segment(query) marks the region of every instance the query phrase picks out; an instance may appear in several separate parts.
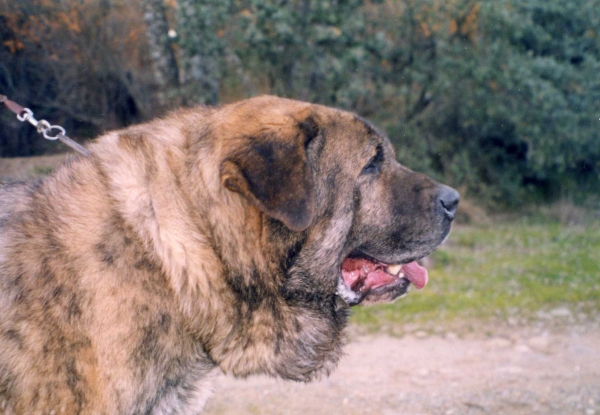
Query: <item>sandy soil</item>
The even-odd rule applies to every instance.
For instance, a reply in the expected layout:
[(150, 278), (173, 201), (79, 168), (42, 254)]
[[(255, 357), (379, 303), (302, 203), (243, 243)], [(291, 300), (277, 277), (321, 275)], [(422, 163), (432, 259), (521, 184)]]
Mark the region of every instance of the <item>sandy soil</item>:
[(218, 374), (215, 384), (215, 393), (208, 406), (206, 414), (288, 414), (317, 415), (358, 414), (406, 415), (427, 414), (461, 415), (466, 414), (580, 414), (587, 415), (600, 414), (600, 329), (598, 323), (589, 323), (556, 327), (534, 324), (518, 327), (482, 327), (465, 335), (458, 330), (432, 335), (424, 331), (417, 331), (399, 338), (382, 335), (357, 336), (347, 345), (345, 356), (336, 371), (327, 379), (312, 384), (300, 384), (261, 377), (238, 380)]

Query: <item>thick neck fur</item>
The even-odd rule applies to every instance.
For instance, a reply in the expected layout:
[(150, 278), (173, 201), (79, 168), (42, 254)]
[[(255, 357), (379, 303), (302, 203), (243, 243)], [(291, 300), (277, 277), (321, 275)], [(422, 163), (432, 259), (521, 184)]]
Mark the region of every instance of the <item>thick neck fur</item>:
[[(336, 312), (335, 296), (306, 295), (300, 284), (289, 290), (287, 270), (306, 237), (304, 233), (294, 233), (268, 218), (237, 194), (222, 187), (219, 178), (219, 163), (222, 157), (224, 143), (210, 142), (210, 131), (197, 131), (193, 126), (203, 124), (199, 118), (210, 115), (189, 112), (142, 126), (112, 133), (100, 139), (91, 148), (103, 174), (107, 177), (109, 192), (120, 215), (136, 231), (148, 250), (158, 259), (193, 333), (202, 343), (209, 357), (226, 372), (244, 376), (255, 373), (265, 373), (295, 380), (309, 380), (334, 368), (342, 345), (342, 329), (345, 324), (345, 311)], [(179, 130), (171, 120), (184, 118), (189, 130)], [(144, 168), (140, 169), (134, 159), (143, 161)], [(295, 278), (302, 278), (302, 270), (297, 270)]]

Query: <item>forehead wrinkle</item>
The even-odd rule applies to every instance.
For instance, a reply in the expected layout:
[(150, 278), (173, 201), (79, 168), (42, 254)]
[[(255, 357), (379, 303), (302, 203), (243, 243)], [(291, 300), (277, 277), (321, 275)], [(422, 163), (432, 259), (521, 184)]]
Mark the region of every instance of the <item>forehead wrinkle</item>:
[(373, 136), (377, 136), (382, 139), (385, 139), (387, 136), (380, 129), (375, 126), (368, 120), (360, 116), (355, 114), (354, 116), (355, 120), (362, 124), (366, 130), (369, 135)]
[(382, 146), (385, 153), (389, 153), (391, 147), (389, 141), (382, 133), (366, 120), (355, 114), (340, 112), (338, 117), (331, 118), (326, 124), (321, 126), (321, 131), (325, 139), (323, 156), (329, 160), (333, 156), (335, 158), (331, 162), (340, 163), (344, 166), (348, 167), (348, 172), (355, 170), (349, 166), (358, 166), (365, 163), (371, 158), (376, 155), (378, 146)]
[(393, 158), (396, 159), (396, 151), (386, 134), (378, 128), (374, 126), (371, 122), (358, 115), (354, 114), (354, 119), (365, 128), (366, 131), (369, 138), (369, 145), (373, 147), (372, 156), (376, 153), (377, 146), (380, 145), (384, 148), (391, 152)]

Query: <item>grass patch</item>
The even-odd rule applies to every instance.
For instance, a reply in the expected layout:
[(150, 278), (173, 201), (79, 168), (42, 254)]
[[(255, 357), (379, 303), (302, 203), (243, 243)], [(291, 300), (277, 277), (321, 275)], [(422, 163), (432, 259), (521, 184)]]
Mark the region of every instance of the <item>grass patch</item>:
[(39, 167), (39, 166), (35, 166), (32, 170), (32, 174), (35, 176), (41, 176), (48, 175), (55, 169), (52, 167), (45, 166)]
[(600, 310), (600, 224), (594, 223), (583, 226), (569, 226), (556, 223), (523, 222), (475, 226), (461, 226), (454, 229), (449, 240), (432, 255), (434, 265), (429, 269), (430, 279), (428, 286), (421, 291), (413, 290), (408, 296), (393, 303), (369, 307), (358, 307), (353, 310), (352, 322), (374, 328), (385, 324), (432, 321), (445, 321), (458, 318), (481, 318), (517, 315), (526, 318), (533, 317), (537, 311), (559, 307), (571, 307), (584, 304), (587, 311), (597, 314)]

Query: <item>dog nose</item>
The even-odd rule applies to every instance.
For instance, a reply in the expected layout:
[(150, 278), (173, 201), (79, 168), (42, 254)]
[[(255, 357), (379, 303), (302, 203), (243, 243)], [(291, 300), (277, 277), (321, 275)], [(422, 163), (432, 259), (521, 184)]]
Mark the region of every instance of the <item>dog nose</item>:
[(440, 207), (443, 213), (448, 219), (453, 220), (459, 203), (460, 197), (459, 193), (454, 189), (448, 186), (442, 185), (438, 193), (437, 198)]

